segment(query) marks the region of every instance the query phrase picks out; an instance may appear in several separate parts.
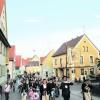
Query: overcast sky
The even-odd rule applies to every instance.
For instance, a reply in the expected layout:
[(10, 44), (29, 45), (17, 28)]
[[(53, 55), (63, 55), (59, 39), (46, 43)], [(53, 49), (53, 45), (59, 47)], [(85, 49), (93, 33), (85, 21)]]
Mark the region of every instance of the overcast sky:
[(34, 54), (39, 54), (37, 55), (43, 56), (49, 52), (50, 50), (59, 48), (60, 45), (64, 42), (76, 37), (85, 33), (96, 46), (100, 49), (100, 4), (100, 0), (6, 0), (7, 11), (8, 31), (9, 40), (10, 44), (15, 45), (16, 45), (16, 50), (17, 54), (20, 54), (24, 56), (24, 57), (31, 56)]

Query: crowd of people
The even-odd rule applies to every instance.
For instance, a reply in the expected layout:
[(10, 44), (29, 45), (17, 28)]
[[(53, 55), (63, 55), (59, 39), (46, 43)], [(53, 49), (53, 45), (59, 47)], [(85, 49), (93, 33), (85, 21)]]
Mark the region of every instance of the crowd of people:
[(47, 100), (52, 99), (50, 100), (55, 99), (52, 97), (56, 96), (54, 97), (59, 97), (59, 92), (60, 94), (59, 89), (59, 84), (55, 77), (54, 77), (47, 79), (42, 79), (38, 77), (34, 77), (36, 76), (32, 74), (28, 74), (30, 75), (23, 76), (18, 79), (19, 80), (18, 84), (19, 92), (21, 93), (22, 99), (22, 100), (26, 100), (26, 96), (27, 96), (31, 99), (29, 100)]
[[(11, 91), (15, 92), (17, 89), (20, 94), (21, 98), (21, 100), (27, 100), (28, 97), (29, 99), (30, 100), (54, 100), (60, 96), (60, 88), (62, 91), (61, 95), (62, 93), (63, 100), (70, 100), (70, 86), (73, 85), (73, 82), (69, 81), (66, 76), (64, 76), (62, 82), (60, 83), (58, 78), (54, 77), (46, 78), (48, 79), (43, 79), (40, 77), (34, 74), (23, 74), (25, 75), (21, 75), (16, 78), (16, 80), (8, 80), (4, 87), (5, 96), (5, 100), (9, 100), (9, 95), (10, 91)], [(92, 88), (92, 85), (90, 81), (86, 79), (84, 79), (81, 87), (82, 88), (83, 100), (92, 100), (92, 96), (91, 92)], [(16, 90), (15, 85), (18, 85)]]

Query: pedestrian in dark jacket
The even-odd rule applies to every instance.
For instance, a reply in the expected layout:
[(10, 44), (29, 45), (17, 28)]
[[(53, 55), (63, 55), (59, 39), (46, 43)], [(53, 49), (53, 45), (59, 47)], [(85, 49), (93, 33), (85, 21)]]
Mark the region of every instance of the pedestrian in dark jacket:
[(0, 96), (1, 100), (2, 100), (2, 86), (0, 84), (0, 95), (1, 97)]
[(65, 100), (70, 100), (70, 85), (73, 85), (73, 83), (69, 81), (68, 81), (66, 76), (64, 76), (64, 81), (61, 83), (62, 95), (64, 99)]
[(46, 79), (43, 79), (43, 83), (40, 87), (40, 100), (46, 100), (47, 94), (47, 90), (48, 92), (47, 87), (47, 83)]
[(11, 83), (7, 82), (4, 87), (5, 96), (5, 100), (9, 100), (9, 96), (10, 92), (11, 89), (10, 84)]

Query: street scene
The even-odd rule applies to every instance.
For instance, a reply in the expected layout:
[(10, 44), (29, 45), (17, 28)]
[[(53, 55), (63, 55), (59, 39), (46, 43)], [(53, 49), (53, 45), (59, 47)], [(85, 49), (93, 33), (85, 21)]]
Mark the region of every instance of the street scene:
[[(75, 85), (71, 87), (71, 96), (70, 100), (84, 100), (82, 99), (81, 88), (80, 90), (81, 85), (79, 84), (75, 84)], [(18, 91), (14, 92), (13, 94), (13, 91), (10, 95), (10, 100), (21, 100), (21, 97)], [(61, 93), (59, 97), (60, 98), (55, 98), (55, 100), (63, 100), (62, 95), (61, 97)], [(91, 97), (94, 99), (92, 100), (99, 100), (100, 98), (96, 96)], [(6, 100), (4, 98), (4, 94), (2, 97), (2, 100)], [(28, 96), (27, 99), (28, 100)], [(1, 99), (0, 98), (0, 100), (1, 100)]]
[(69, 0), (71, 1), (65, 0), (7, 0), (0, 0), (0, 100), (100, 100), (100, 38), (99, 40), (100, 34), (100, 5), (99, 7), (100, 1), (98, 0)]

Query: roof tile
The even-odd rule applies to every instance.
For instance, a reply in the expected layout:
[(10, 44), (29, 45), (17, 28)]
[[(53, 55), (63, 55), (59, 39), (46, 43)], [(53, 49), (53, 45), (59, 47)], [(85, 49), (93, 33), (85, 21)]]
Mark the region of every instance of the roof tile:
[(64, 54), (66, 54), (67, 47), (75, 47), (76, 45), (81, 39), (84, 35), (82, 35), (80, 36), (68, 41), (68, 42), (63, 43), (58, 50), (54, 53), (53, 57), (58, 56)]

